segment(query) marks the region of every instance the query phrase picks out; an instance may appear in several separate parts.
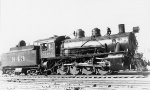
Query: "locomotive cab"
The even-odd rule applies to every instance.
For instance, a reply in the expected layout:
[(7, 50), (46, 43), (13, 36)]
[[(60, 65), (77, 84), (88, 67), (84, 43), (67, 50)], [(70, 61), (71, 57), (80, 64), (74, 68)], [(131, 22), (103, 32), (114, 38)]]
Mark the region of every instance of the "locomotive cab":
[(60, 50), (62, 42), (65, 38), (65, 36), (54, 36), (49, 38), (43, 39), (41, 39), (34, 42), (34, 44), (38, 44), (40, 47), (40, 55), (41, 63), (40, 67), (42, 67), (41, 69), (41, 73), (43, 73), (47, 75), (48, 74), (52, 74), (50, 73), (54, 71), (50, 70), (52, 69), (52, 67), (57, 61), (56, 57), (59, 57), (60, 55)]
[(40, 52), (41, 58), (45, 59), (49, 58), (53, 58), (59, 56), (60, 56), (60, 49), (62, 41), (65, 39), (65, 36), (56, 36), (48, 38), (44, 39), (41, 39), (34, 42), (40, 45)]

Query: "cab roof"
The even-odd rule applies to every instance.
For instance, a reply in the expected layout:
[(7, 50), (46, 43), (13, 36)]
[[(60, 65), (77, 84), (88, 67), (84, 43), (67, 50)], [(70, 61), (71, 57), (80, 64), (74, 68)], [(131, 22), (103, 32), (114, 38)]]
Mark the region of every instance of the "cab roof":
[(52, 37), (46, 38), (44, 39), (40, 39), (33, 42), (35, 43), (48, 43), (55, 42), (61, 38), (65, 38), (65, 36), (60, 36), (55, 35)]

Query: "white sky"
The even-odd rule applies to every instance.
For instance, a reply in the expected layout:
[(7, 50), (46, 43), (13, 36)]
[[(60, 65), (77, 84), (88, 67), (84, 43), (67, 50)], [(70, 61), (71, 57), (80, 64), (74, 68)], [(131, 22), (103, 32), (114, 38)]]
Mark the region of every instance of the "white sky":
[(118, 33), (118, 24), (125, 24), (126, 28), (126, 31), (132, 31), (132, 27), (135, 26), (139, 26), (140, 28), (140, 33), (138, 34), (139, 50), (143, 52), (147, 58), (150, 58), (150, 34), (149, 30), (150, 24), (149, 26), (150, 20), (150, 0), (0, 0), (1, 11), (0, 12), (0, 42), (1, 40), (0, 49), (0, 53), (6, 52), (9, 51), (10, 46), (11, 47), (16, 46), (20, 40), (24, 40), (28, 43), (32, 44), (32, 42), (39, 39), (46, 38), (50, 37), (54, 35), (72, 35), (73, 31), (78, 30), (76, 29), (82, 28), (85, 32), (86, 36), (92, 35), (91, 34), (91, 30), (96, 27), (100, 28), (103, 36), (106, 32), (106, 27), (110, 27), (112, 31), (112, 33)]

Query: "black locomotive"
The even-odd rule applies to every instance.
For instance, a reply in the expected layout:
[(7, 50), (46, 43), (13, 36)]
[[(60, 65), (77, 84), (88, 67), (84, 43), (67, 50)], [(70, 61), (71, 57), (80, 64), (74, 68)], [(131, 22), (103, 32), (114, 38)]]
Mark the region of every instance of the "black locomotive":
[(29, 74), (36, 74), (57, 75), (89, 75), (110, 74), (113, 72), (117, 72), (120, 70), (131, 69), (131, 63), (135, 53), (135, 51), (137, 47), (137, 41), (135, 35), (135, 31), (137, 31), (138, 30), (133, 30), (133, 32), (125, 32), (125, 29), (124, 24), (119, 24), (119, 32), (120, 33), (111, 35), (111, 31), (109, 27), (107, 30), (107, 34), (101, 37), (100, 30), (101, 29), (95, 28), (92, 31), (92, 35), (89, 37), (85, 37), (84, 32), (81, 28), (75, 32), (74, 31), (75, 38), (73, 39), (68, 38), (70, 37), (64, 36), (56, 36), (45, 39), (41, 39), (34, 42), (34, 45), (28, 45), (27, 47), (25, 41), (20, 41), (18, 45), (16, 47), (10, 48), (10, 50), (8, 53), (2, 54), (1, 58), (2, 62), (2, 69), (4, 74), (20, 74), (22, 73), (26, 75)]

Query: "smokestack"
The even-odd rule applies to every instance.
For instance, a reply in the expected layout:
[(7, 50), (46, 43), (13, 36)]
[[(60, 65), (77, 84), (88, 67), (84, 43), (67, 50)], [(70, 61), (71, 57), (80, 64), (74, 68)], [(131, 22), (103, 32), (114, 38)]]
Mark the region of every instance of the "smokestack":
[(118, 25), (119, 29), (119, 34), (125, 33), (125, 25), (124, 24), (120, 24)]

